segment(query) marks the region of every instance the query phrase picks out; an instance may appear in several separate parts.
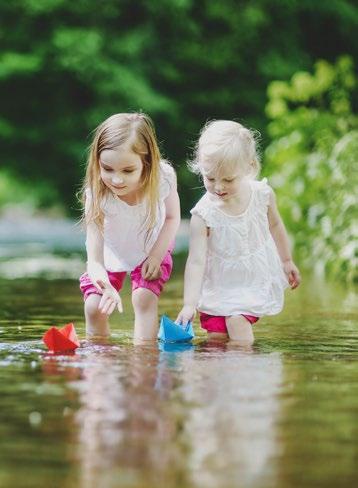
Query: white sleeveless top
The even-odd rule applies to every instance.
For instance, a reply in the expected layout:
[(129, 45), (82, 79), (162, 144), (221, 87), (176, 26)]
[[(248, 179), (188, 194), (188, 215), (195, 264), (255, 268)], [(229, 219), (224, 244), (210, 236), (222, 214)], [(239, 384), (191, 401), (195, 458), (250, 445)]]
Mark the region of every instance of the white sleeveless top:
[[(130, 272), (146, 258), (157, 239), (160, 231), (164, 223), (166, 214), (165, 207), (165, 201), (176, 181), (174, 169), (165, 161), (161, 161), (160, 166), (159, 193), (159, 198), (157, 208), (157, 214), (155, 226), (146, 243), (146, 230), (142, 228), (146, 217), (146, 200), (136, 205), (129, 205), (122, 200), (116, 197), (113, 193), (109, 192), (103, 201), (101, 207), (104, 213), (104, 265), (107, 271), (118, 272), (123, 271)], [(88, 211), (91, 200), (91, 192), (88, 188), (86, 191), (86, 211)]]
[(284, 291), (288, 284), (276, 246), (269, 229), (268, 215), (268, 207), (271, 190), (265, 178), (261, 181), (251, 180), (250, 184), (252, 191), (249, 203), (245, 211), (237, 216), (230, 216), (214, 205), (207, 192), (190, 212), (201, 217), (210, 231), (208, 238), (208, 247), (207, 258), (201, 293), (198, 305), (198, 310), (212, 315), (223, 316), (246, 314), (257, 316), (278, 314), (283, 309)]

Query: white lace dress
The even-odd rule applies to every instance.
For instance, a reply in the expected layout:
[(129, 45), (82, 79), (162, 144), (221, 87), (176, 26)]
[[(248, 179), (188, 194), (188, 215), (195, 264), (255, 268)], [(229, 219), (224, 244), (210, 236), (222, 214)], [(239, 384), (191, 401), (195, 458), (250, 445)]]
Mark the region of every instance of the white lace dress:
[[(146, 202), (143, 202), (136, 205), (130, 205), (116, 197), (112, 193), (108, 193), (101, 205), (104, 215), (104, 263), (107, 271), (118, 272), (125, 271), (130, 272), (147, 257), (150, 250), (156, 241), (164, 223), (166, 214), (165, 201), (176, 182), (174, 169), (164, 161), (161, 161), (160, 167), (159, 190), (159, 198), (157, 208), (157, 219), (153, 230), (148, 240), (146, 240), (146, 233), (143, 227), (147, 213)], [(88, 211), (91, 201), (91, 192), (88, 188), (86, 191), (86, 211)]]
[(198, 306), (199, 311), (218, 316), (227, 316), (243, 314), (258, 316), (278, 314), (282, 309), (284, 300), (284, 291), (288, 284), (276, 246), (269, 230), (268, 213), (269, 200), (271, 190), (265, 178), (261, 181), (250, 181), (252, 191), (249, 203), (245, 211), (237, 216), (232, 216), (225, 213), (213, 203), (206, 193), (191, 211), (192, 214), (201, 217), (210, 231), (208, 239), (208, 246), (207, 259), (202, 288)]

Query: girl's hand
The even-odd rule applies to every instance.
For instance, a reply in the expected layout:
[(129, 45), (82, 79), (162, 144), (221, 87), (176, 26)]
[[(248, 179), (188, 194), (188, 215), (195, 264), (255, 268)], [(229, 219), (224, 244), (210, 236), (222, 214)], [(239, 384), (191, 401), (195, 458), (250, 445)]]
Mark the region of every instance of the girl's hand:
[(291, 289), (294, 289), (298, 287), (301, 281), (301, 278), (300, 273), (298, 269), (292, 260), (288, 260), (283, 263), (283, 268), (286, 275), (289, 283), (291, 287)]
[(141, 269), (143, 279), (150, 281), (155, 280), (160, 278), (162, 274), (161, 267), (161, 261), (159, 261), (156, 257), (152, 256), (148, 256), (146, 260), (144, 262), (142, 266), (142, 271)]
[(103, 314), (111, 315), (116, 307), (121, 314), (123, 311), (122, 302), (120, 297), (118, 293), (112, 285), (108, 283), (106, 283), (101, 280), (97, 280), (97, 284), (102, 293), (102, 297), (98, 306), (98, 308)]
[(192, 306), (188, 305), (185, 305), (179, 313), (177, 318), (174, 322), (179, 325), (186, 326), (187, 324), (193, 320), (196, 314), (196, 308)]

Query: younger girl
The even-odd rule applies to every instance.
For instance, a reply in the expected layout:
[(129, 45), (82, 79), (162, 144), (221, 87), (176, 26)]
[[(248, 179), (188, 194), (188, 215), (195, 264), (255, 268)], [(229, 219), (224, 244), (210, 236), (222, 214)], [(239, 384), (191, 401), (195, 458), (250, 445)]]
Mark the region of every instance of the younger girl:
[(109, 334), (108, 317), (116, 307), (121, 313), (122, 307), (119, 293), (126, 275), (130, 274), (132, 286), (132, 299), (135, 315), (134, 340), (150, 340), (156, 337), (158, 320), (157, 313), (158, 298), (172, 271), (172, 253), (174, 239), (180, 220), (180, 210), (174, 169), (161, 158), (151, 119), (147, 115), (139, 113), (128, 114), (120, 113), (109, 117), (97, 129), (91, 146), (82, 194), (85, 205), (84, 218), (87, 230), (86, 246), (87, 252), (87, 271), (80, 279), (80, 287), (84, 295), (85, 303), (86, 331), (89, 336), (105, 336)]
[(254, 339), (251, 325), (261, 316), (277, 314), (283, 308), (284, 290), (289, 284), (293, 290), (300, 284), (299, 271), (292, 260), (287, 234), (276, 205), (274, 193), (264, 178), (261, 182), (254, 179), (260, 170), (253, 133), (237, 122), (221, 120), (212, 122), (205, 126), (198, 141), (196, 156), (191, 168), (202, 176), (206, 192), (193, 209), (190, 227), (190, 249), (185, 271), (184, 288), (184, 306), (177, 317), (177, 323), (184, 325), (194, 317), (197, 308), (200, 313), (201, 327), (207, 330), (211, 338), (229, 338), (244, 344), (252, 344)]

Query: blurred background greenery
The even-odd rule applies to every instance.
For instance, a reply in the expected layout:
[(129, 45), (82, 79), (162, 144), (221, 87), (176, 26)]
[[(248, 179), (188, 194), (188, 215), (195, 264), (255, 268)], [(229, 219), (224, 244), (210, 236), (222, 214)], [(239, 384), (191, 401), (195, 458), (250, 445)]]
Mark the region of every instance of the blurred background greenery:
[(209, 118), (235, 119), (260, 131), (263, 172), (277, 192), (279, 206), (294, 243), (297, 260), (302, 264), (348, 282), (354, 281), (357, 261), (355, 216), (355, 197), (357, 184), (356, 157), (358, 146), (356, 73), (354, 63), (358, 50), (358, 8), (355, 0), (333, 0), (326, 2), (306, 0), (129, 0), (15, 0), (0, 3), (0, 134), (1, 148), (0, 171), (0, 207), (19, 204), (34, 208), (61, 208), (67, 215), (79, 216), (75, 194), (81, 183), (91, 131), (105, 118), (115, 112), (143, 110), (154, 119), (163, 152), (173, 163), (177, 171), (184, 218), (202, 190), (196, 177), (188, 172), (186, 165), (199, 130)]

